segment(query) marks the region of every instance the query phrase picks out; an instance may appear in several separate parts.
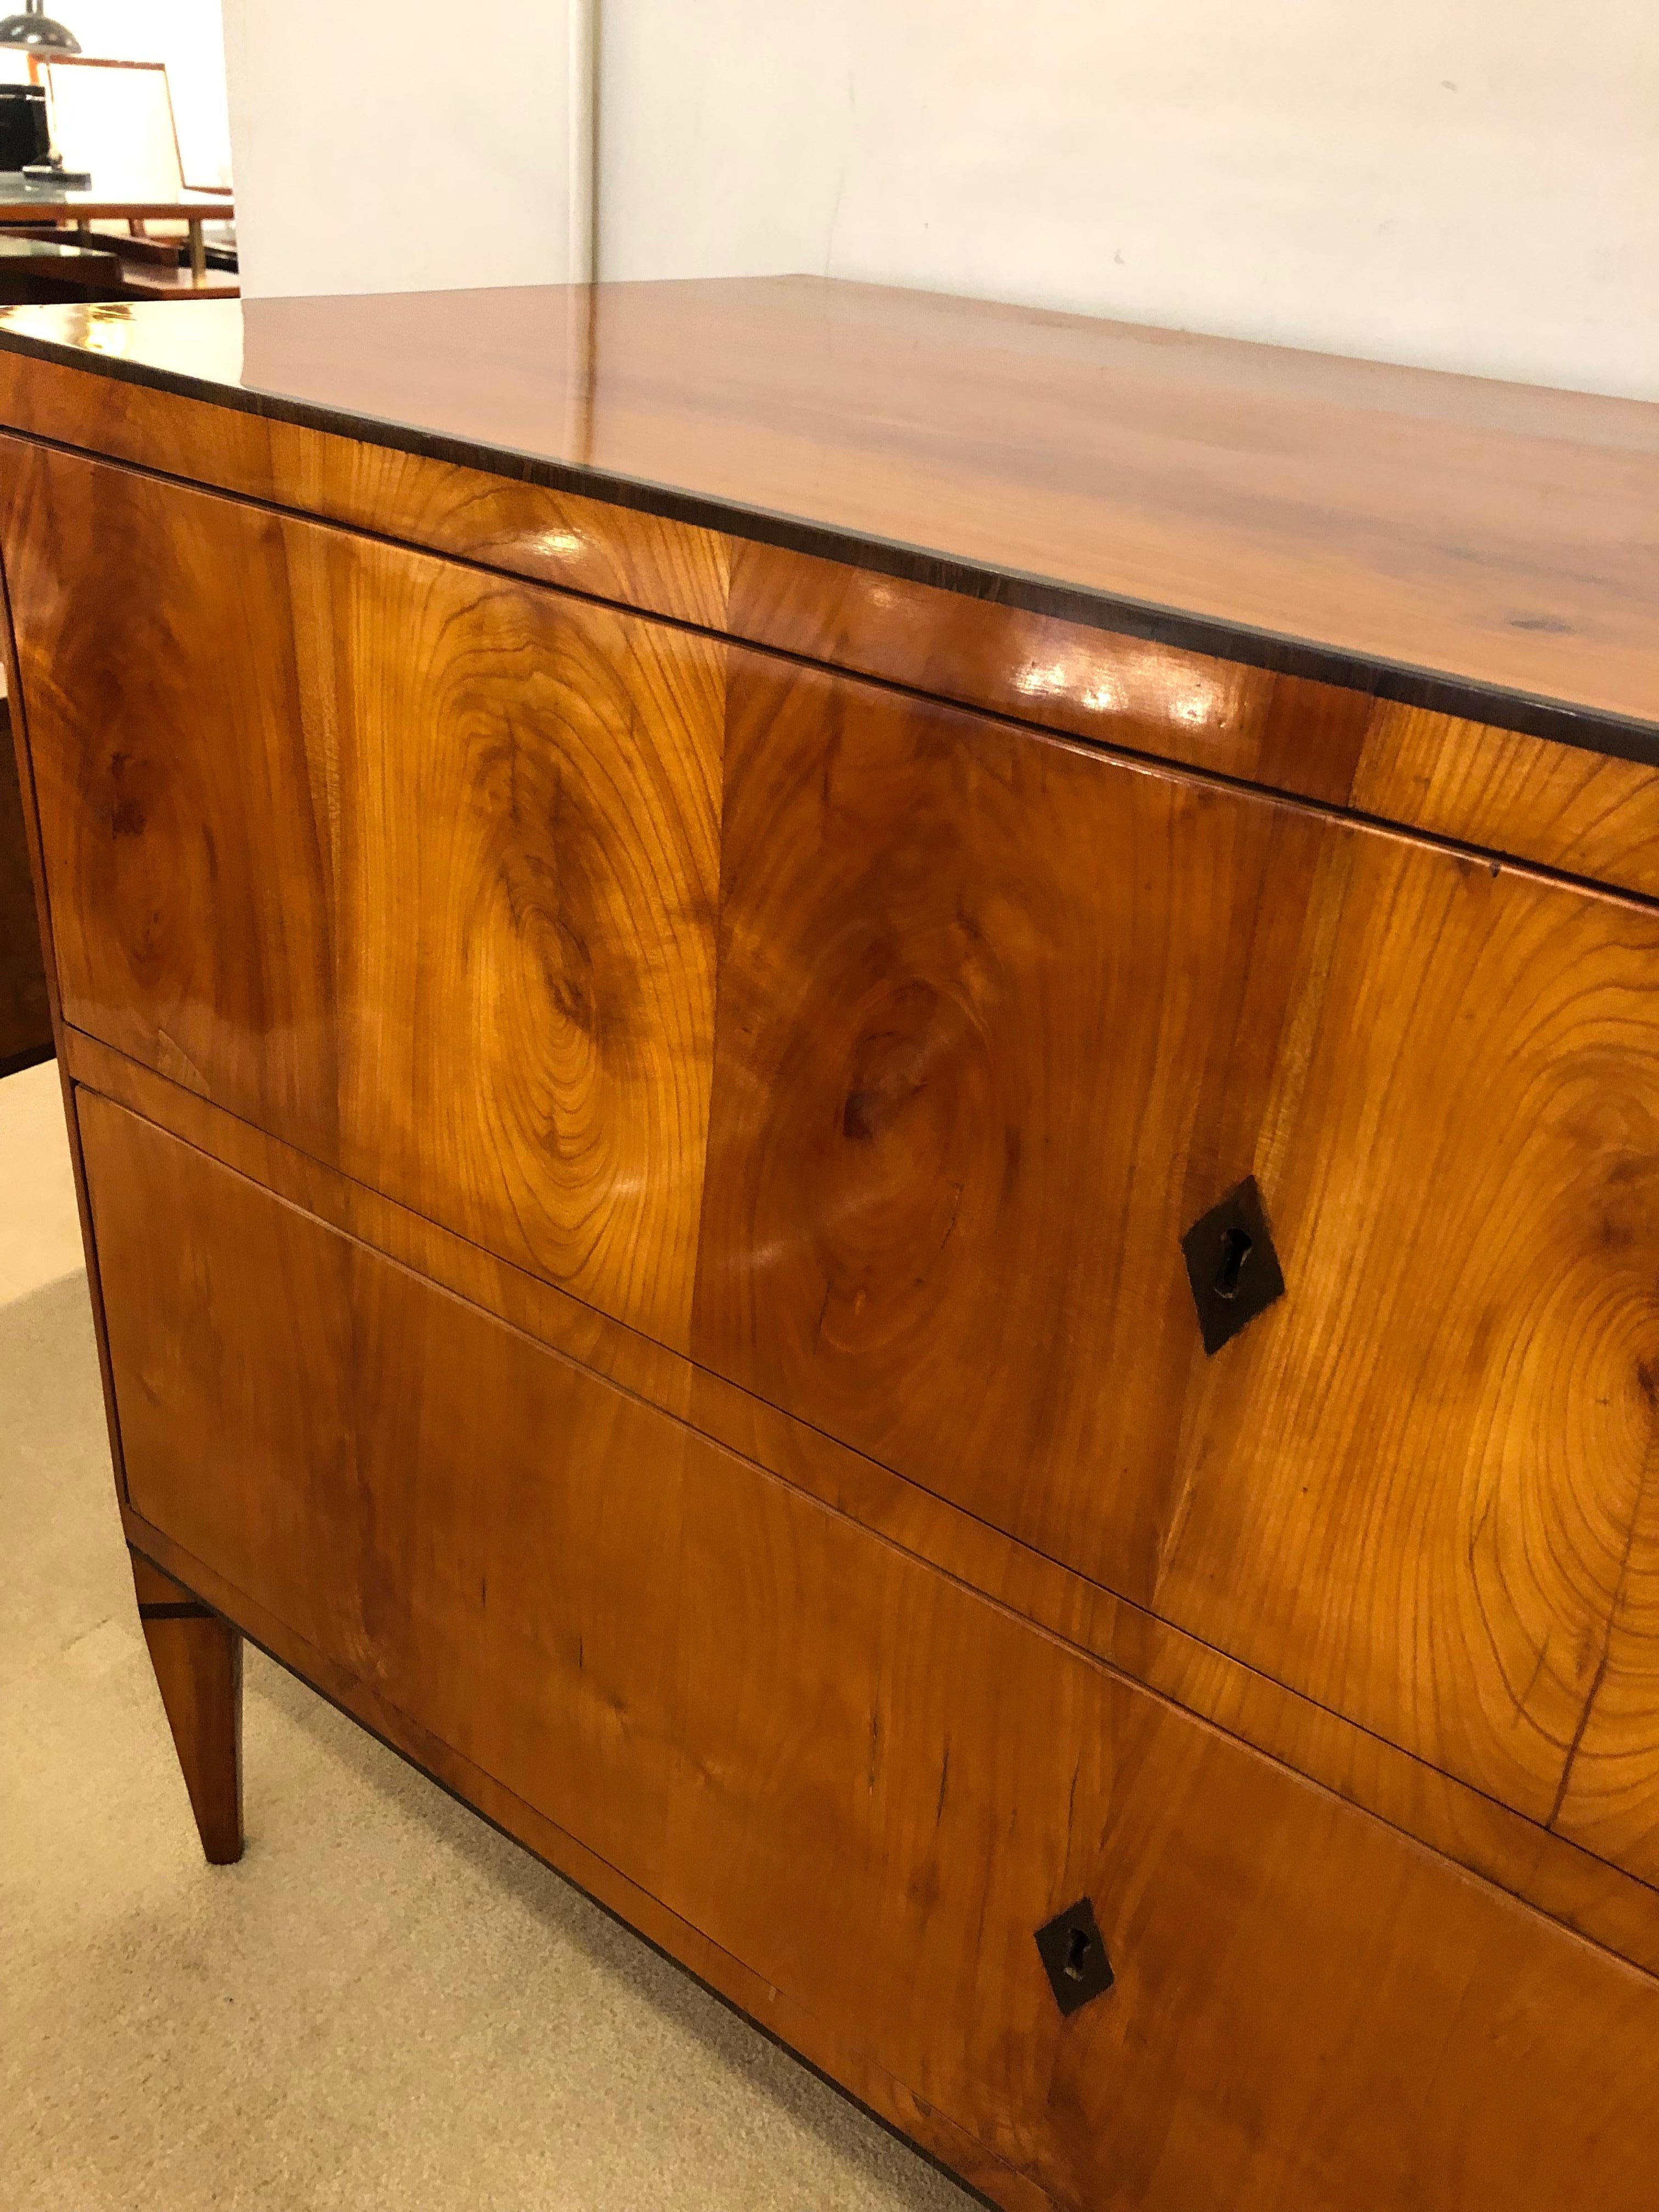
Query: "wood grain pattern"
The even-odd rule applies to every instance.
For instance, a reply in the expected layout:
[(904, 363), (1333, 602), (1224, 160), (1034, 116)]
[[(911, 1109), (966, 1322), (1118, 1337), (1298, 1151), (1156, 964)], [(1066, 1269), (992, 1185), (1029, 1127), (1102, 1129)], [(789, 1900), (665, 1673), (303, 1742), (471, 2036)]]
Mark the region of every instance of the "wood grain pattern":
[[(99, 372), (179, 380), (198, 394), (428, 451), (514, 476), (552, 467), (578, 492), (624, 479), (632, 500), (664, 513), (724, 501), (746, 520), (785, 518), (802, 549), (836, 557), (879, 544), (918, 550), (907, 574), (951, 561), (1174, 611), (1196, 623), (1311, 641), (1328, 658), (1404, 665), (1651, 724), (1659, 568), (1646, 522), (1659, 486), (1659, 410), (1638, 403), (1555, 392), (884, 288), (799, 277), (202, 304), (188, 331), (162, 330), (142, 306), (88, 321), (81, 308), (13, 310), (3, 326), (8, 347), (52, 346)], [(1165, 625), (1158, 634), (1212, 653), (1225, 647)]]
[(1616, 1601), (1560, 1788), (1553, 1824), (1562, 1833), (1659, 1885), (1659, 1479), (1649, 1465), (1620, 1568)]
[(58, 441), (303, 514), (313, 514), (513, 574), (1094, 739), (1340, 805), (1346, 799), (1373, 700), (1367, 691), (1314, 683), (711, 530), (593, 498), (81, 372), (0, 350), (0, 419)]
[(135, 1550), (130, 1556), (142, 1628), (205, 1856), (212, 1865), (235, 1864), (243, 1854), (241, 1739), (241, 1638), (236, 1630), (198, 1604), (190, 1593)]
[(1097, 742), (1338, 805), (1346, 802), (1374, 702), (1367, 690), (1317, 683), (1123, 634), (774, 546), (732, 540), (727, 626), (732, 635), (834, 666)]
[(454, 1750), (208, 1565), (125, 1507), (122, 1516), (129, 1539), (242, 1624), (252, 1641), (422, 1771), (471, 1806), (604, 1907), (623, 1920), (738, 2009), (1008, 2212), (1049, 2212), (1055, 2201), (1029, 2176), (1017, 2172), (873, 2061), (867, 2049), (831, 2032), (811, 2010), (727, 1953), (559, 1826)]
[(1338, 803), (1346, 800), (1371, 701), (1369, 693), (1322, 685), (723, 533), (592, 498), (81, 372), (0, 350), (0, 419), (59, 441), (302, 513), (318, 514), (513, 574), (1013, 715), (1068, 732)]
[[(1381, 833), (1337, 832), (1325, 894), (1331, 914), (1264, 1121), (1255, 1161), (1291, 1293), (1192, 1380), (1156, 1609), (1537, 1818), (1550, 1820), (1597, 1673), (1650, 1477), (1659, 1337), (1659, 1030), (1652, 1005), (1659, 918), (1642, 908), (1448, 857)], [(1651, 1764), (1659, 1750), (1650, 1729), (1627, 1748)]]
[[(59, 454), (18, 450), (6, 475), (3, 532), (49, 872), (61, 891), (58, 959), (68, 1018), (158, 1068), (676, 1344), (689, 1325), (709, 1076), (723, 671), (718, 646), (505, 581)], [(96, 585), (61, 592), (49, 542), (83, 545)]]
[(49, 1057), (52, 1050), (52, 1026), (15, 755), (7, 702), (0, 698), (0, 1073)]
[[(1648, 2197), (1644, 2121), (1659, 2084), (1659, 1985), (1590, 1950), (768, 1477), (102, 1103), (82, 1109), (120, 1394), (136, 1504), (210, 1540), (225, 1577), (281, 1620), (295, 1609), (328, 1632), (322, 1649), (490, 1772), (498, 1759), (578, 1841), (617, 1832), (622, 1872), (783, 1992), (810, 1987), (818, 2020), (1064, 2204), (1262, 2209), (1297, 2197), (1401, 2208), (1552, 2207), (1568, 2187), (1634, 2212)], [(1091, 1895), (1119, 1976), (1111, 1996), (1062, 2021), (1036, 1962), (1032, 1927), (1079, 1893)], [(490, 1449), (517, 1512), (475, 1514), (479, 1373), (493, 1397)], [(154, 1296), (148, 1227), (165, 1206), (186, 1261)], [(650, 1638), (616, 1632), (660, 1592), (675, 1599)], [(470, 1665), (440, 1681), (430, 1655), (462, 1636)], [(296, 1413), (286, 1370), (301, 1359), (315, 1404)], [(335, 1439), (324, 1484), (303, 1424)], [(176, 1449), (191, 1434), (210, 1449), (190, 1465)], [(295, 1554), (297, 1526), (327, 1540)]]
[[(1659, 1030), (1651, 1008), (1659, 922), (1651, 912), (1269, 802), (1122, 765), (834, 678), (741, 662), (730, 687), (719, 1022), (693, 1353), (704, 1364), (1334, 1711), (1542, 1822), (1551, 1817), (1605, 1643), (1651, 1450), (1659, 1247)], [(1264, 1193), (1290, 1292), (1213, 1362), (1202, 1358), (1178, 1243), (1183, 1230), (1249, 1172)], [(1659, 1765), (1650, 1729), (1632, 1755)]]
[[(122, 1049), (643, 1332), (1067, 1566), (1538, 1821), (1553, 1807), (1615, 1602), (1642, 1456), (1652, 1036), (1642, 981), (1655, 951), (1651, 918), (1228, 790), (67, 456), (34, 453), (9, 477), (7, 537), (48, 860), (65, 888), (58, 953), (70, 1018)], [(1252, 1170), (1290, 1242), (1291, 1296), (1211, 1374), (1200, 1357), (1178, 1249), (1183, 1228)], [(46, 518), (98, 554), (115, 613), (52, 588)], [(1369, 1601), (1333, 1605), (1309, 1558), (1340, 1561)], [(1606, 1232), (1583, 1230), (1585, 1190), (1603, 1192)], [(187, 617), (222, 605), (234, 647)]]
[[(191, 482), (356, 526), (525, 577), (714, 629), (723, 626), (728, 595), (729, 544), (722, 533), (580, 495), (229, 408), (0, 349), (0, 422), (42, 438)], [(126, 309), (98, 305), (85, 310), (88, 336)]]
[(1350, 796), (1356, 809), (1498, 852), (1522, 855), (1553, 870), (1659, 898), (1659, 769), (1516, 732), (1452, 722), (1444, 717), (1379, 702), (1370, 723)]
[(1177, 1247), (1180, 1232), (1249, 1171), (1324, 832), (1317, 820), (821, 674), (743, 661), (730, 684), (716, 1065), (693, 1348), (703, 1364), (1134, 1600), (1154, 1589), (1186, 1379), (1200, 1352)]
[(377, 532), (647, 613), (662, 615), (1068, 734), (1390, 820), (1651, 896), (1656, 885), (1647, 862), (1656, 772), (1645, 763), (1375, 698), (1369, 690), (1321, 683), (713, 530), (602, 500), (100, 376), (0, 349), (0, 421), (125, 461)]
[(981, 1521), (559, 1291), (329, 1170), (76, 1032), (69, 1033), (65, 1057), (75, 1077), (295, 1205), (656, 1405), (941, 1570), (1155, 1689), (1188, 1711), (1249, 1742), (1648, 1971), (1659, 1975), (1659, 1902), (1655, 1891), (1481, 1795), (1025, 1547), (1012, 1543)]
[[(1374, 2207), (1443, 2212), (1650, 2198), (1643, 2130), (1659, 2085), (1659, 1189), (1651, 571), (1643, 488), (1659, 463), (1654, 412), (836, 288), (747, 284), (469, 299), (469, 349), (386, 357), (453, 305), (297, 302), (230, 321), (87, 316), (70, 335), (113, 374), (27, 357), (0, 331), (0, 419), (58, 444), (0, 438), (0, 521), (23, 711), (22, 783), (92, 1221), (138, 1578), (177, 1576), (1012, 2207)], [(173, 1601), (145, 1619), (210, 1857), (234, 1856), (234, 1630)], [(1184, 1273), (1181, 1232), (1247, 1173), (1266, 1200), (1286, 1294), (1206, 1360)], [(1119, 1973), (1111, 1997), (1062, 2022), (1035, 1956), (1036, 1924), (1086, 1892)], [(1510, 853), (1640, 895), (1607, 896), (1509, 866)], [(388, 419), (342, 436), (341, 380)], [(1391, 635), (1434, 679), (1384, 666)]]
[(63, 1056), (65, 1027), (58, 988), (55, 946), (45, 861), (40, 844), (38, 807), (27, 735), (27, 710), (22, 695), (8, 587), (0, 574), (0, 653), (12, 738), (11, 755), (17, 774), (22, 834), (43, 967), (51, 1040), (57, 1062), (70, 1164), (84, 1253), (112, 1476), (118, 1498), (125, 1504), (125, 1478), (99, 1273), (70, 1076)]

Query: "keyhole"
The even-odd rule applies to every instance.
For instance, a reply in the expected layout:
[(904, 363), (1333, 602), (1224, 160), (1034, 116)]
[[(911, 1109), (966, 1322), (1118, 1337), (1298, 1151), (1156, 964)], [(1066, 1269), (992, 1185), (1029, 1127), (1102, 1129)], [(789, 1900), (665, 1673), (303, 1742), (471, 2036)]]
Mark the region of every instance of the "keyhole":
[(1073, 1982), (1081, 1982), (1085, 1978), (1085, 1967), (1091, 1947), (1091, 1937), (1085, 1929), (1074, 1928), (1069, 1932), (1066, 1953), (1062, 1972)]
[(1232, 1299), (1238, 1292), (1242, 1271), (1253, 1249), (1253, 1238), (1243, 1230), (1235, 1224), (1225, 1231), (1213, 1285), (1215, 1295), (1223, 1299)]

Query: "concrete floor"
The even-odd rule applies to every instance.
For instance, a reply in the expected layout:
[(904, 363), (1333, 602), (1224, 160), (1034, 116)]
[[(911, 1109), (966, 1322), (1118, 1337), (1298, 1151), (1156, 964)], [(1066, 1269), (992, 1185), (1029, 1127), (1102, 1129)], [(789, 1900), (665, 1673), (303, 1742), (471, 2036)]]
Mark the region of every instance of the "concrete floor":
[(273, 2207), (273, 2212), (947, 2212), (973, 2201), (586, 1900), (250, 1650), (246, 1680), (246, 1857), (233, 1870), (204, 1865), (137, 1626), (116, 1516), (55, 1067), (0, 1080), (0, 2206), (9, 2212)]

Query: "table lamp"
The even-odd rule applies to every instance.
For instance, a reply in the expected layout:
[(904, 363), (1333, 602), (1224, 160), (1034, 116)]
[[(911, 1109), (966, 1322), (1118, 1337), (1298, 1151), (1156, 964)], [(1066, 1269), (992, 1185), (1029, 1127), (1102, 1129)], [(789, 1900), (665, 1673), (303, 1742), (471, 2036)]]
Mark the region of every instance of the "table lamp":
[(25, 0), (24, 12), (9, 14), (0, 21), (0, 45), (77, 55), (81, 51), (79, 40), (66, 27), (45, 13), (44, 0)]

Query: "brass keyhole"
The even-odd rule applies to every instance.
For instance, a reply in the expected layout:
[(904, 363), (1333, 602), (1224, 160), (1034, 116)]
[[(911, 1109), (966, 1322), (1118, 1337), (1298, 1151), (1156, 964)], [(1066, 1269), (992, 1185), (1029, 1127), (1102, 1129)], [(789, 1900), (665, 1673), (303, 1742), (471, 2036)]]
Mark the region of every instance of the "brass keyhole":
[(1243, 1269), (1253, 1249), (1253, 1238), (1239, 1226), (1231, 1226), (1225, 1232), (1214, 1282), (1214, 1295), (1224, 1299), (1231, 1299), (1237, 1295)]

